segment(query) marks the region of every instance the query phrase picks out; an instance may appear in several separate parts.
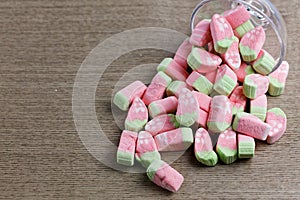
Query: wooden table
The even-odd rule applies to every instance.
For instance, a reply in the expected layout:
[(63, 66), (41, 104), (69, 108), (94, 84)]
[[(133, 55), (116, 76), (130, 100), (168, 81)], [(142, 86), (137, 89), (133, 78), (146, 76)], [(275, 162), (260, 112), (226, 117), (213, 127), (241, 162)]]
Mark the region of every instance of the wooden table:
[[(291, 67), (285, 94), (281, 97), (269, 99), (269, 107), (280, 106), (288, 116), (288, 129), (285, 136), (275, 145), (257, 144), (256, 155), (252, 160), (239, 161), (229, 166), (221, 164), (213, 168), (202, 167), (195, 159), (191, 149), (171, 165), (184, 175), (185, 181), (180, 191), (176, 194), (171, 194), (152, 184), (144, 174), (133, 174), (120, 172), (105, 166), (91, 155), (85, 148), (78, 135), (73, 121), (72, 104), (73, 85), (79, 67), (91, 50), (108, 37), (126, 30), (143, 27), (162, 27), (189, 34), (188, 24), (192, 10), (199, 1), (193, 0), (182, 1), (178, 0), (128, 0), (124, 1), (84, 0), (12, 0), (0, 2), (0, 24), (1, 28), (0, 41), (1, 57), (0, 81), (0, 199), (166, 199), (239, 199), (243, 198), (256, 199), (300, 199), (300, 172), (299, 168), (300, 140), (299, 112), (300, 112), (299, 45), (300, 3), (296, 0), (284, 1), (276, 0), (272, 1), (283, 14), (288, 30), (288, 50), (287, 59)], [(113, 120), (110, 107), (110, 100), (114, 85), (126, 71), (138, 65), (150, 63), (158, 63), (164, 58), (173, 54), (164, 51), (144, 49), (126, 54), (115, 61), (105, 72), (98, 87), (95, 100), (97, 117), (108, 137), (113, 143), (118, 144), (120, 131)], [(149, 74), (144, 72), (136, 76), (141, 79)]]

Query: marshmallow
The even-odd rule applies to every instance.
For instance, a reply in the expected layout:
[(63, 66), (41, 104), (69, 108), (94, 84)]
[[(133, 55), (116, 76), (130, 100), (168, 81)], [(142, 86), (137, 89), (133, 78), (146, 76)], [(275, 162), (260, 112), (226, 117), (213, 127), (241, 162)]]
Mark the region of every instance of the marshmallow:
[(179, 96), (178, 103), (178, 105), (176, 115), (176, 119), (177, 121), (180, 125), (188, 127), (193, 125), (196, 121), (198, 118), (199, 113), (200, 111), (200, 107), (196, 98), (191, 91), (187, 89), (183, 89)]
[(265, 141), (270, 132), (271, 126), (268, 124), (263, 122), (257, 117), (248, 113), (242, 112), (238, 112), (240, 113), (237, 113), (233, 122), (233, 130), (238, 131), (236, 132), (242, 133), (246, 135), (250, 136), (259, 140)]
[(283, 61), (281, 65), (275, 71), (269, 75), (270, 81), (268, 92), (271, 96), (278, 96), (282, 94), (283, 94), (286, 82), (286, 79), (288, 75), (289, 70), (289, 66), (288, 62), (284, 61)]
[(221, 95), (219, 96), (215, 96), (212, 100), (208, 119), (207, 124), (208, 130), (209, 130), (215, 133), (219, 133), (224, 131), (230, 127), (232, 120), (232, 106), (227, 96)]
[(258, 97), (257, 98), (250, 101), (250, 113), (255, 116), (262, 120), (263, 121), (265, 121), (267, 110), (267, 97), (266, 95), (262, 95)]
[(179, 47), (174, 57), (174, 61), (178, 63), (179, 65), (185, 69), (189, 68), (188, 67), (187, 60), (187, 58), (190, 53), (192, 49), (192, 45), (193, 46), (189, 41), (189, 38), (187, 38)]
[(213, 84), (204, 76), (195, 71), (193, 71), (190, 75), (186, 81), (186, 83), (190, 86), (194, 88), (198, 91), (207, 95), (208, 95), (212, 92), (213, 86)]
[(247, 10), (244, 5), (240, 5), (228, 11), (224, 12), (224, 16), (225, 18), (231, 26), (234, 29), (248, 21), (251, 17), (250, 13)]
[(155, 160), (147, 169), (147, 175), (150, 180), (157, 185), (172, 192), (177, 192), (180, 188), (184, 180), (184, 178), (181, 174), (171, 167), (168, 164), (161, 160)]
[(165, 91), (168, 86), (172, 81), (172, 79), (167, 75), (163, 72), (158, 72), (152, 80), (151, 84), (149, 85), (144, 94), (142, 99), (145, 104), (145, 105), (149, 105), (152, 102), (163, 98)]
[(207, 128), (208, 113), (207, 112), (201, 109), (200, 110), (198, 117), (196, 121), (197, 124), (201, 126), (200, 127), (208, 129)]
[(190, 88), (185, 82), (181, 81), (173, 81), (168, 87), (166, 91), (167, 96), (176, 96), (178, 98), (183, 88), (187, 88), (190, 89)]
[(211, 25), (210, 23), (211, 32), (214, 44), (214, 48), (216, 52), (222, 54), (226, 52), (232, 44), (234, 41), (234, 34), (232, 28), (226, 19), (222, 16), (218, 14), (214, 14), (212, 18)]
[(272, 72), (275, 65), (275, 61), (273, 57), (266, 51), (265, 50), (261, 50), (256, 61), (254, 61), (252, 65), (253, 65), (254, 70), (262, 75), (267, 75), (271, 72)]
[(179, 65), (176, 61), (171, 58), (165, 58), (159, 65), (157, 68), (157, 71), (160, 71), (164, 72), (170, 77), (174, 80), (176, 80), (185, 81), (188, 76), (188, 74), (184, 68)]
[(255, 74), (255, 73), (251, 65), (248, 65), (245, 63), (243, 61), (239, 69), (238, 70), (234, 70), (234, 71), (237, 76), (239, 82), (243, 83), (246, 76), (251, 74)]
[(242, 38), (239, 45), (240, 52), (244, 61), (249, 62), (256, 60), (264, 44), (266, 38), (264, 29), (260, 26), (259, 26), (245, 34)]
[(205, 76), (213, 85), (215, 83), (216, 77), (218, 70), (217, 68), (216, 70), (215, 70), (211, 72), (206, 73)]
[(214, 166), (216, 165), (218, 161), (218, 157), (216, 153), (214, 152), (212, 142), (209, 134), (205, 129), (201, 128), (199, 129), (198, 129), (195, 135), (194, 152), (196, 159), (201, 163), (207, 166)]
[(221, 56), (225, 63), (233, 70), (238, 70), (240, 68), (241, 64), (241, 59), (239, 51), (239, 39), (236, 37), (234, 37), (234, 40), (232, 44), (227, 51), (223, 54), (221, 54)]
[(145, 131), (149, 132), (152, 136), (154, 136), (160, 133), (168, 131), (175, 129), (179, 127), (179, 123), (176, 120), (176, 119), (175, 115), (171, 114), (162, 114), (164, 115), (160, 115), (154, 118), (146, 124), (145, 129)]
[(158, 151), (157, 147), (153, 138), (151, 134), (147, 132), (143, 131), (138, 134), (138, 138), (137, 140), (135, 157), (138, 162), (143, 166), (146, 168), (154, 161), (156, 160), (160, 160), (161, 158), (160, 154)]
[(232, 104), (232, 114), (234, 115), (239, 112), (244, 112), (246, 108), (247, 100), (247, 99), (243, 93), (243, 87), (241, 86), (237, 86), (239, 87), (236, 87), (230, 96), (230, 98), (229, 98)]
[(216, 146), (216, 150), (219, 156), (220, 160), (226, 164), (231, 164), (236, 161), (237, 157), (237, 137), (235, 132), (231, 130), (226, 130), (219, 135), (218, 141)]
[(178, 101), (176, 97), (172, 96), (171, 97), (167, 97), (167, 98), (155, 101), (150, 104), (149, 105), (148, 107), (150, 116), (153, 118), (159, 115), (173, 113), (175, 113), (176, 110), (178, 105)]
[(136, 98), (133, 102), (128, 112), (127, 117), (125, 121), (125, 129), (130, 131), (134, 131), (137, 132), (143, 129), (148, 120), (148, 112), (147, 108), (144, 103), (140, 98)]
[(191, 68), (196, 71), (200, 73), (206, 73), (211, 72), (217, 69), (218, 66), (222, 63), (222, 59), (218, 56), (211, 53), (202, 48), (193, 47), (193, 48), (189, 56), (188, 57), (188, 63)]
[(279, 108), (274, 108), (267, 111), (266, 123), (268, 123), (271, 127), (270, 133), (269, 134), (267, 138), (267, 143), (272, 144), (279, 140), (282, 137), (286, 130), (287, 122), (287, 118), (284, 112)]
[(127, 166), (133, 166), (134, 164), (134, 159), (136, 143), (138, 134), (135, 132), (128, 131), (124, 130), (122, 133), (118, 148), (117, 153), (117, 163)]
[(135, 81), (115, 94), (113, 101), (115, 105), (121, 109), (121, 110), (126, 111), (128, 110), (130, 105), (135, 98), (141, 98), (147, 88), (141, 81)]
[(196, 26), (193, 31), (191, 35), (190, 40), (189, 40), (192, 45), (202, 47), (206, 45), (207, 44), (212, 41), (212, 38), (210, 30), (210, 24), (211, 20), (205, 19), (201, 21), (196, 25)]
[(241, 25), (239, 26), (233, 31), (235, 36), (239, 38), (241, 38), (247, 33), (255, 28), (252, 22), (250, 21), (252, 20), (249, 20), (247, 21)]
[(213, 87), (215, 91), (222, 95), (229, 96), (237, 85), (237, 77), (235, 73), (225, 64), (218, 69), (218, 71), (215, 82), (214, 87)]
[(269, 84), (269, 79), (267, 76), (263, 76), (258, 74), (250, 74), (252, 75), (247, 75), (245, 78), (243, 86), (244, 92), (244, 94), (247, 98), (254, 99), (260, 96), (265, 94), (268, 90)]
[(255, 142), (254, 138), (242, 134), (238, 134), (238, 157), (239, 159), (243, 159), (252, 158), (254, 156), (255, 152)]
[(201, 109), (207, 112), (209, 112), (212, 99), (211, 97), (207, 95), (200, 92), (194, 91), (192, 91), (192, 92), (196, 98)]
[(159, 151), (183, 151), (190, 147), (193, 142), (193, 134), (192, 129), (188, 128), (177, 128), (179, 129), (172, 130), (165, 132), (159, 134), (154, 137), (155, 142)]

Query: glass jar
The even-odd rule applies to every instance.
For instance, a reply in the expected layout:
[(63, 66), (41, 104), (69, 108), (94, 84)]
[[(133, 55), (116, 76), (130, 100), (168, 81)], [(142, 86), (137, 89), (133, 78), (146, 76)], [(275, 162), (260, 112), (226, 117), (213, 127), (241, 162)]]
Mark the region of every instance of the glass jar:
[(273, 56), (276, 61), (276, 64), (273, 71), (277, 69), (280, 65), (284, 59), (286, 54), (287, 36), (286, 27), (283, 19), (281, 15), (275, 6), (268, 0), (202, 0), (196, 7), (193, 12), (191, 20), (191, 30), (193, 30), (196, 24), (200, 21), (204, 19), (210, 19), (215, 13), (221, 14), (228, 10), (232, 9), (239, 5), (244, 5), (251, 15), (251, 21), (254, 26), (261, 26), (265, 29), (266, 35), (266, 41), (263, 48), (267, 51)]

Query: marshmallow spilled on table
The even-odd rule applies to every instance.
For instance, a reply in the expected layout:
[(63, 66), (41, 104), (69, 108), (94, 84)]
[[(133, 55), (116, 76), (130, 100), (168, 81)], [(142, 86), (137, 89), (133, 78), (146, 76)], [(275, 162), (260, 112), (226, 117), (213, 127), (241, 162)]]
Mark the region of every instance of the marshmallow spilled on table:
[[(287, 123), (287, 115), (279, 108), (273, 108), (267, 110), (267, 95), (276, 96), (283, 94), (290, 65), (285, 60), (274, 72), (275, 60), (263, 47), (266, 39), (265, 30), (260, 26), (253, 27), (249, 13), (244, 6), (240, 5), (235, 8), (226, 12), (222, 15), (214, 14), (211, 19), (204, 19), (197, 24), (190, 38), (183, 41), (173, 58), (166, 58), (158, 65), (156, 74), (148, 87), (140, 81), (136, 81), (116, 93), (113, 102), (122, 110), (128, 112), (125, 122), (125, 129), (121, 136), (117, 153), (117, 162), (123, 165), (130, 166), (134, 165), (134, 157), (144, 167), (150, 180), (159, 186), (172, 192), (177, 192), (183, 183), (184, 177), (168, 164), (161, 160), (160, 152), (177, 151), (184, 151), (194, 144), (194, 152), (197, 162), (207, 166), (215, 166), (219, 160), (226, 164), (232, 164), (238, 159), (248, 159), (253, 157), (255, 153), (255, 140), (260, 140), (270, 144), (277, 142), (285, 134)], [(213, 144), (211, 136), (217, 136), (217, 145)], [(192, 130), (196, 127), (197, 131)]]

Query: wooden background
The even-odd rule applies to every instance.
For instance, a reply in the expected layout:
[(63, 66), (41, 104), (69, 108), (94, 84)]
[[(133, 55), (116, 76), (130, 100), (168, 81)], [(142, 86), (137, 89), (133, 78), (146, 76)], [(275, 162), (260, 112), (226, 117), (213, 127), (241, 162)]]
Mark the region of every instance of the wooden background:
[[(144, 174), (131, 174), (119, 172), (107, 167), (90, 155), (81, 142), (75, 128), (72, 111), (72, 90), (77, 71), (88, 53), (103, 40), (117, 33), (134, 28), (145, 27), (163, 27), (189, 34), (188, 22), (192, 11), (198, 0), (108, 0), (0, 0), (0, 7), (0, 122), (0, 199), (163, 199), (237, 199), (244, 198), (255, 199), (259, 198), (300, 199), (300, 185), (299, 156), (300, 152), (299, 99), (300, 71), (299, 42), (300, 4), (298, 0), (283, 1), (279, 0), (272, 1), (282, 13), (286, 22), (288, 31), (288, 53), (287, 58), (291, 67), (285, 94), (281, 97), (270, 99), (269, 103), (270, 107), (279, 106), (285, 111), (288, 117), (288, 129), (285, 136), (276, 144), (271, 146), (258, 142), (255, 158), (248, 161), (239, 161), (230, 166), (220, 165), (213, 168), (202, 167), (195, 159), (190, 149), (172, 165), (184, 175), (185, 181), (180, 191), (176, 194), (171, 194), (152, 184)], [(119, 130), (113, 120), (110, 108), (110, 99), (114, 84), (128, 69), (141, 64), (158, 63), (171, 53), (154, 50), (143, 50), (129, 53), (116, 60), (104, 75), (98, 89), (106, 92), (96, 95), (96, 108), (98, 120), (116, 145), (119, 137)]]

